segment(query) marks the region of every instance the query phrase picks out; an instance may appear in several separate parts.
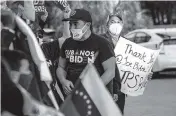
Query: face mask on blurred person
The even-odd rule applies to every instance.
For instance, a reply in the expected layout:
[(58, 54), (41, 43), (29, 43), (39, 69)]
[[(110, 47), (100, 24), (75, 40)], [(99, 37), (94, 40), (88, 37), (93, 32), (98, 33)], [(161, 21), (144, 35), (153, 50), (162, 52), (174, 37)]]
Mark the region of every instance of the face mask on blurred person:
[(82, 29), (71, 29), (71, 32), (74, 40), (78, 40), (82, 39), (83, 36), (87, 30), (88, 29), (87, 24), (85, 24)]
[(116, 37), (117, 35), (117, 38), (120, 34), (122, 30), (123, 26), (119, 23), (114, 23), (109, 26), (109, 31), (112, 36)]

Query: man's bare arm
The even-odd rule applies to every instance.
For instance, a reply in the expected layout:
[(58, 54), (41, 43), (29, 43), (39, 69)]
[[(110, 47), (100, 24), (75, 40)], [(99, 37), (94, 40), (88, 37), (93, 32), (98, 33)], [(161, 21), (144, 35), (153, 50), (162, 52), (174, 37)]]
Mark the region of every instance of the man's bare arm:
[(107, 85), (115, 76), (115, 65), (116, 65), (115, 61), (115, 57), (112, 57), (102, 63), (104, 69), (104, 73), (103, 74), (101, 77), (102, 80), (105, 85)]
[(66, 77), (66, 73), (65, 69), (66, 65), (66, 59), (65, 59), (61, 57), (59, 57), (59, 63), (58, 67), (56, 71), (57, 76), (61, 83), (61, 84), (65, 81)]
[(59, 64), (56, 72), (57, 76), (59, 79), (62, 85), (64, 92), (66, 95), (70, 94), (72, 90), (74, 87), (73, 83), (70, 81), (66, 79), (66, 75), (67, 75), (65, 70), (66, 64), (66, 59), (61, 57), (59, 59)]

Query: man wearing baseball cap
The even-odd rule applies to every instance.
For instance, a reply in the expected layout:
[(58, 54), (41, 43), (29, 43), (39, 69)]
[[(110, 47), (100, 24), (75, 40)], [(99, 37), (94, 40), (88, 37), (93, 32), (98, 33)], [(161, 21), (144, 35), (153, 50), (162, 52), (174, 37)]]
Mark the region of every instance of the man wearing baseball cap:
[(74, 85), (79, 77), (79, 76), (85, 67), (88, 63), (94, 63), (95, 66), (101, 77), (101, 78), (105, 85), (107, 85), (110, 92), (112, 95), (112, 88), (113, 86), (111, 82), (115, 75), (115, 66), (116, 66), (114, 54), (110, 47), (109, 43), (102, 37), (97, 35), (92, 32), (92, 20), (91, 16), (89, 12), (83, 9), (75, 9), (71, 14), (70, 18), (65, 19), (62, 21), (70, 21), (70, 25), (71, 37), (67, 39), (66, 40), (63, 45), (61, 49), (61, 55), (59, 59), (59, 63), (57, 71), (57, 75), (62, 85), (65, 95), (67, 95), (71, 92), (74, 87)]

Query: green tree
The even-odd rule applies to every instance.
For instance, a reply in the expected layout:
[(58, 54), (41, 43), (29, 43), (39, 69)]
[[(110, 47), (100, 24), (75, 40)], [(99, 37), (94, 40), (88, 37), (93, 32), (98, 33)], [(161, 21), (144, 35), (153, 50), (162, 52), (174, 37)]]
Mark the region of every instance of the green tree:
[[(77, 8), (83, 8), (87, 10), (91, 13), (93, 22), (93, 31), (98, 34), (104, 33), (106, 30), (106, 26), (107, 18), (110, 13), (117, 12), (118, 9), (122, 9), (124, 16), (123, 14), (124, 24), (124, 28), (122, 34), (126, 34), (126, 33), (135, 29), (149, 27), (150, 27), (152, 24), (153, 26), (151, 17), (145, 14), (140, 12), (142, 11), (140, 2), (130, 1), (120, 1), (122, 2), (114, 1), (68, 1), (72, 10), (76, 9)], [(57, 37), (61, 36), (62, 34), (62, 27), (63, 29), (62, 20), (63, 16), (62, 12), (59, 8), (55, 7), (52, 7), (52, 11), (50, 21), (50, 25), (57, 30)]]

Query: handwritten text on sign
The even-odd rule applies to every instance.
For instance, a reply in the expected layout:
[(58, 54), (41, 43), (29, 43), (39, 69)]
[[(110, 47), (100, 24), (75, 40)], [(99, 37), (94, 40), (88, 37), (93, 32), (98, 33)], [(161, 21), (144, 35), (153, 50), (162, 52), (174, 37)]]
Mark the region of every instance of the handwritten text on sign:
[(120, 72), (120, 74), (122, 81), (122, 85), (121, 90), (122, 92), (131, 96), (135, 96), (142, 95), (148, 80), (148, 74), (150, 73), (154, 63), (159, 53), (159, 50), (153, 50), (143, 47), (125, 39), (125, 38), (120, 37), (120, 38), (114, 50), (115, 52), (116, 58), (116, 62)]

